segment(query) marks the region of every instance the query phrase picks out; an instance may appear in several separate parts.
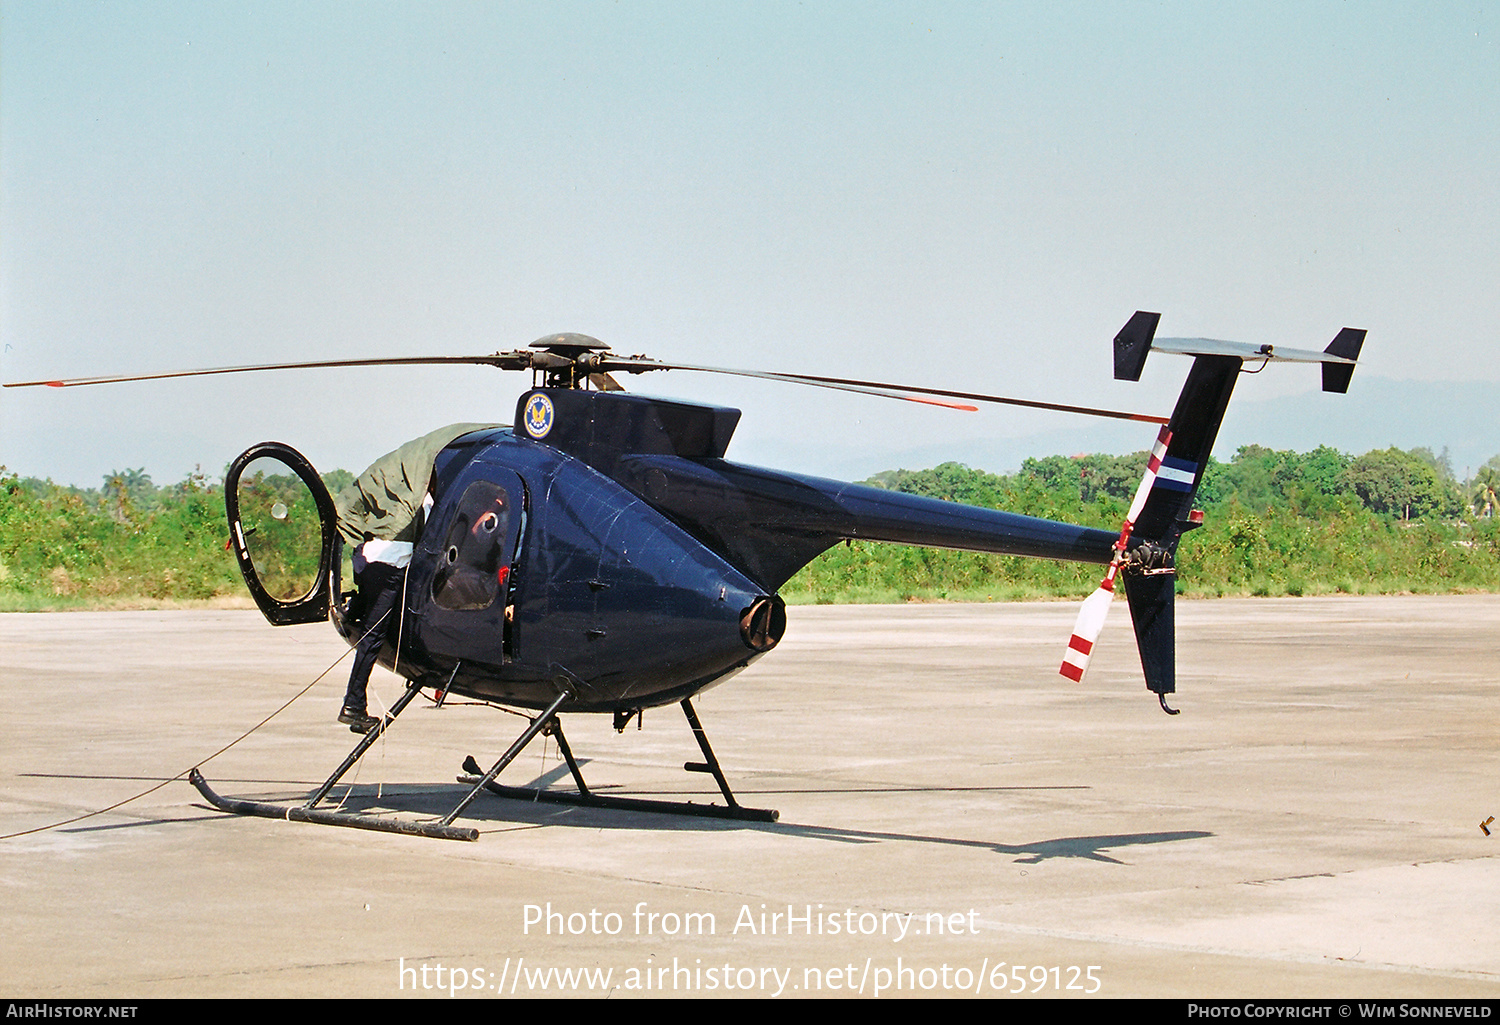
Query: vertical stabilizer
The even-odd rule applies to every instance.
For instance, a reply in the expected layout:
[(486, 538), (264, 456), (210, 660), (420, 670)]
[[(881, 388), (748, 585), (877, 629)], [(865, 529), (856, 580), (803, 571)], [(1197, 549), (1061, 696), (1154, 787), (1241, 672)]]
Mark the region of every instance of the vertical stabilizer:
[(1242, 364), (1238, 357), (1213, 355), (1197, 355), (1169, 423), (1170, 441), (1143, 509), (1133, 528), (1136, 558), (1122, 574), (1148, 689), (1162, 697), (1175, 692), (1175, 640), (1174, 636), (1175, 556), (1182, 534), (1194, 525), (1191, 517), (1194, 497), (1200, 484)]
[[(1367, 332), (1363, 329), (1346, 328), (1341, 330), (1333, 341), (1324, 351), (1326, 355), (1334, 356), (1351, 361), (1357, 360)], [(1322, 366), (1322, 387), (1324, 392), (1347, 393), (1354, 368), (1353, 363), (1338, 363), (1324, 362)]]
[(1114, 377), (1120, 380), (1139, 381), (1145, 361), (1151, 348), (1153, 338), (1160, 319), (1160, 313), (1137, 311), (1114, 338)]
[(1147, 502), (1135, 525), (1134, 536), (1174, 551), (1182, 530), (1187, 529), (1188, 517), (1242, 365), (1242, 359), (1233, 356), (1201, 355), (1195, 358), (1170, 420), (1171, 440)]
[(1147, 687), (1151, 691), (1163, 697), (1175, 691), (1175, 574), (1157, 575), (1125, 575), (1125, 588)]

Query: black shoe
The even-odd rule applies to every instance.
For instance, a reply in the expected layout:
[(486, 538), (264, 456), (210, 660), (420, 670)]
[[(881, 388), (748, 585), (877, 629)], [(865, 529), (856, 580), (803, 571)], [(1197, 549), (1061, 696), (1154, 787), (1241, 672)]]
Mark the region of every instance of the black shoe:
[(364, 709), (349, 707), (345, 706), (341, 711), (338, 717), (339, 722), (349, 725), (352, 732), (363, 734), (367, 733), (381, 722), (379, 718), (368, 715)]

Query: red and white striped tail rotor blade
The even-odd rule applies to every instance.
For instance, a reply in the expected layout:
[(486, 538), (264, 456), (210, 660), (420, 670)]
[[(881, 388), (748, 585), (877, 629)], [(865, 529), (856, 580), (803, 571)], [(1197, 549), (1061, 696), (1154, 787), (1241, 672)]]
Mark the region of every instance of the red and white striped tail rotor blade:
[(1075, 682), (1081, 681), (1090, 659), (1093, 648), (1101, 632), (1113, 598), (1114, 566), (1110, 570), (1101, 586), (1085, 600), (1082, 606), (1060, 668), (1060, 674)]
[(1068, 649), (1062, 656), (1062, 668), (1057, 671), (1076, 682), (1083, 679), (1083, 671), (1089, 668), (1089, 659), (1094, 653), (1094, 646), (1104, 628), (1104, 620), (1110, 613), (1110, 605), (1115, 599), (1115, 577), (1125, 560), (1125, 550), (1141, 510), (1145, 508), (1153, 486), (1157, 483), (1157, 473), (1172, 441), (1172, 431), (1164, 427), (1151, 450), (1151, 459), (1146, 460), (1146, 472), (1136, 489), (1136, 495), (1121, 531), (1121, 538), (1115, 544), (1115, 555), (1098, 589), (1083, 601), (1083, 608), (1079, 610), (1079, 621), (1073, 624), (1073, 635), (1068, 641)]
[(1163, 426), (1149, 457), (1147, 470), (1140, 483), (1126, 519), (1128, 525), (1133, 525), (1140, 514), (1149, 496), (1170, 443), (1172, 434), (1169, 427)]
[(1163, 425), (1149, 458), (1147, 469), (1139, 485), (1117, 543), (1114, 557), (1099, 588), (1085, 600), (1082, 606), (1060, 668), (1060, 674), (1076, 682), (1081, 681), (1090, 660), (1093, 648), (1101, 632), (1113, 598), (1114, 580), (1121, 565), (1135, 522), (1147, 501), (1171, 440), (1171, 431)]

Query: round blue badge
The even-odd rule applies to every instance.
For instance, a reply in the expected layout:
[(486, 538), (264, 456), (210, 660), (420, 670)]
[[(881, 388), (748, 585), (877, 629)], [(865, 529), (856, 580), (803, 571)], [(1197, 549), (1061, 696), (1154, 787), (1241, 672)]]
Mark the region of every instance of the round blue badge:
[(554, 408), (550, 397), (542, 393), (536, 393), (527, 402), (524, 413), (525, 429), (530, 436), (537, 439), (543, 439), (549, 432), (554, 420)]

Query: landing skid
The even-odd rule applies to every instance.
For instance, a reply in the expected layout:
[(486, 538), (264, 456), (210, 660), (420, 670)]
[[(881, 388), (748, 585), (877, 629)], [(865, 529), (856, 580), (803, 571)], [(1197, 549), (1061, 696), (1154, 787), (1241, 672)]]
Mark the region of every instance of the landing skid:
[[(558, 710), (572, 695), (572, 689), (563, 689), (551, 705), (529, 724), (488, 772), (483, 772), (471, 755), (462, 766), (468, 775), (458, 779), (472, 787), (454, 809), (441, 819), (417, 821), (328, 810), (317, 807), (341, 778), (396, 719), (420, 690), (413, 682), (377, 725), (365, 734), (339, 767), (303, 805), (295, 806), (225, 798), (214, 791), (196, 767), (188, 777), (201, 795), (217, 809), (229, 813), (445, 839), (477, 841), (479, 830), (452, 824), (483, 789), (499, 796), (607, 808), (773, 822), (780, 816), (776, 810), (747, 809), (739, 805), (731, 792), (689, 700), (681, 703), (707, 762), (686, 764), (685, 769), (712, 773), (727, 801), (727, 806), (657, 801), (596, 795), (589, 791), (561, 730)], [(517, 757), (536, 735), (546, 732), (556, 737), (580, 791), (578, 793), (507, 787), (494, 782), (499, 773)]]
[(684, 699), (681, 704), (706, 761), (684, 763), (685, 770), (710, 773), (714, 776), (727, 803), (723, 805), (665, 801), (600, 795), (591, 791), (582, 777), (581, 770), (563, 734), (560, 719), (553, 722), (546, 732), (556, 740), (577, 786), (577, 792), (505, 786), (479, 777), (480, 768), (472, 755), (465, 758), (462, 768), (465, 774), (457, 777), (458, 782), (480, 786), (496, 796), (535, 802), (566, 804), (589, 807), (751, 821), (774, 822), (780, 818), (778, 810), (746, 808), (740, 805), (730, 789), (689, 699)]
[(211, 804), (223, 811), (238, 814), (447, 839), (477, 841), (478, 829), (451, 824), (479, 793), (483, 784), (493, 779), (555, 717), (557, 710), (571, 695), (571, 690), (563, 690), (548, 709), (528, 726), (496, 764), (445, 817), (437, 820), (415, 821), (323, 810), (315, 807), (405, 708), (420, 690), (414, 682), (409, 682), (407, 689), (382, 720), (365, 735), (327, 781), (301, 806), (278, 805), (259, 802), (226, 799), (214, 792), (196, 767), (190, 772), (190, 781)]
[(189, 779), (202, 795), (219, 810), (230, 813), (390, 832), (436, 838), (473, 841), (478, 840), (478, 829), (448, 825), (437, 822), (405, 820), (331, 811), (303, 806), (286, 806), (259, 802), (227, 799), (214, 792), (196, 768), (190, 771)]

